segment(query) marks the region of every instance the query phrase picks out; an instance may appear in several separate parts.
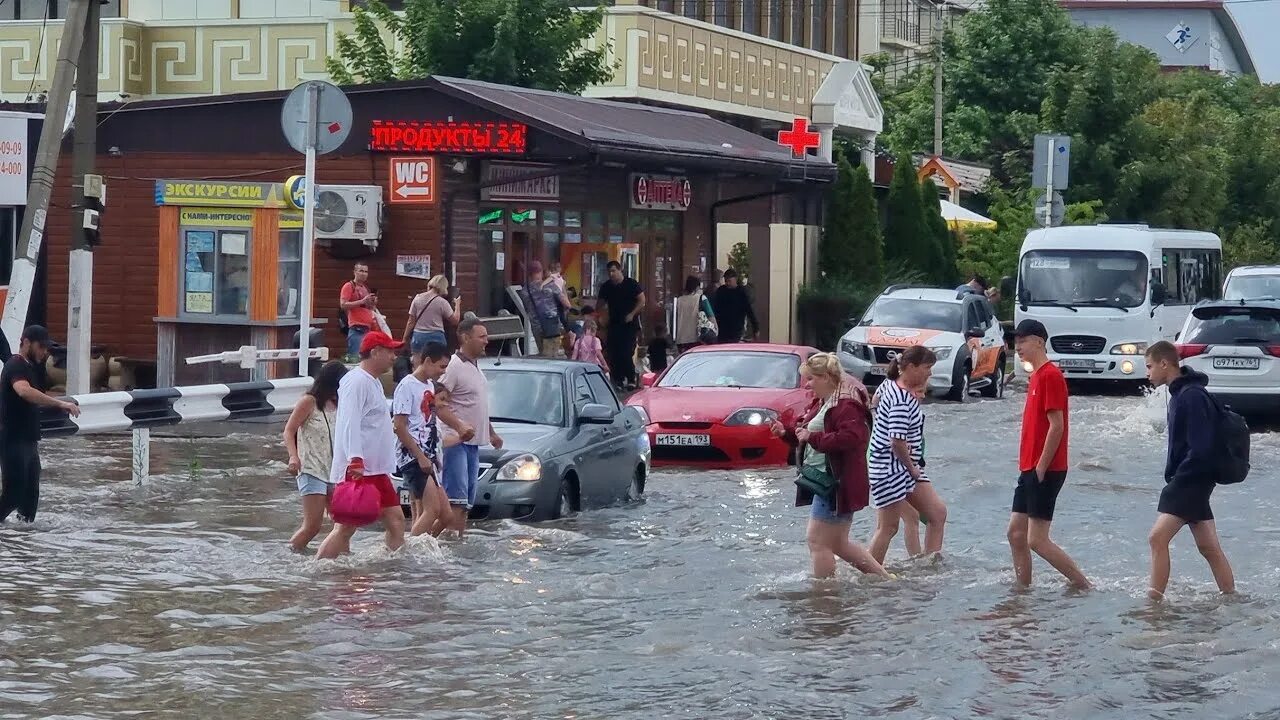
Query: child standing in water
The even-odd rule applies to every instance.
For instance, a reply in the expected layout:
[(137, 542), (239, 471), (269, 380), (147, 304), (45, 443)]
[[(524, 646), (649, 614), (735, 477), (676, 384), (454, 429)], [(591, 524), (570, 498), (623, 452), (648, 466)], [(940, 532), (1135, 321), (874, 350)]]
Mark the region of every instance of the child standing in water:
[(436, 413), (437, 394), (444, 392), (434, 384), (444, 373), (451, 355), (445, 345), (432, 342), (413, 353), (414, 371), (399, 382), (393, 397), (393, 426), (400, 443), (396, 461), (398, 473), (407, 483), (411, 496), (411, 535), (428, 533), (439, 535), (438, 522), (448, 512), (448, 499), (439, 481), (441, 473), (441, 435)]
[(289, 541), (294, 552), (303, 552), (320, 530), (333, 488), (329, 482), (333, 450), (333, 428), (336, 422), (339, 383), (347, 371), (342, 363), (335, 360), (327, 363), (322, 367), (311, 387), (297, 402), (283, 432), (283, 441), (289, 456), (288, 470), (297, 476), (297, 484), (302, 503), (302, 524)]

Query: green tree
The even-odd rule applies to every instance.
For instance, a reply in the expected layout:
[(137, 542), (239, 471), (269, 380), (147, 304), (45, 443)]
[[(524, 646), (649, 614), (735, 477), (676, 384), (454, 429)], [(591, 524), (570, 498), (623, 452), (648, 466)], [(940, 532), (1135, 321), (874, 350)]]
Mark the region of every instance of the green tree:
[(1271, 220), (1263, 220), (1252, 224), (1239, 226), (1224, 239), (1224, 262), (1229, 269), (1245, 265), (1270, 264), (1280, 263), (1280, 249), (1275, 242)]
[(931, 241), (929, 248), (930, 252), (929, 263), (931, 270), (931, 277), (936, 283), (946, 286), (956, 282), (958, 272), (956, 268), (956, 252), (953, 238), (946, 221), (941, 215), (941, 203), (937, 185), (930, 179), (926, 178), (920, 184), (924, 217), (923, 221)]
[(925, 220), (922, 198), (911, 157), (908, 153), (901, 153), (896, 161), (887, 200), (887, 218), (884, 236), (884, 257), (888, 263), (897, 262), (918, 270), (929, 279), (936, 277), (938, 251)]
[(607, 62), (607, 47), (588, 49), (584, 43), (598, 32), (603, 16), (603, 7), (581, 11), (565, 0), (405, 0), (403, 15), (391, 11), (382, 0), (372, 0), (354, 10), (354, 34), (338, 33), (335, 55), (327, 59), (327, 69), (337, 84), (374, 83), (435, 75), (467, 78), (523, 87), (577, 93), (588, 86), (611, 79), (613, 70)]
[(844, 156), (839, 159), (837, 177), (830, 194), (825, 225), (818, 255), (819, 268), (823, 277), (836, 281), (860, 284), (879, 284), (883, 278), (883, 247), (873, 186), (866, 169), (861, 166), (854, 168)]
[(733, 245), (728, 256), (729, 268), (736, 270), (740, 278), (740, 282), (746, 283), (751, 273), (751, 269), (750, 254), (748, 245), (742, 241)]

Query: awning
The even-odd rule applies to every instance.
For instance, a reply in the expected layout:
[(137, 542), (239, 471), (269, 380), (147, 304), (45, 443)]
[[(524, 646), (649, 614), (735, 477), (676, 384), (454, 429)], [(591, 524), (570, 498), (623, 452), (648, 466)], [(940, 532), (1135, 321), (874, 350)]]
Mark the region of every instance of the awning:
[(973, 228), (993, 229), (998, 226), (995, 221), (973, 212), (947, 200), (941, 200), (941, 215), (946, 220), (949, 227), (954, 230)]
[(599, 157), (624, 161), (664, 162), (679, 167), (771, 174), (793, 179), (833, 180), (836, 166), (813, 157), (793, 159), (790, 149), (778, 145), (775, 141), (699, 113), (632, 103), (588, 98), (573, 95), (452, 78), (434, 76), (427, 79), (428, 86), (579, 145)]

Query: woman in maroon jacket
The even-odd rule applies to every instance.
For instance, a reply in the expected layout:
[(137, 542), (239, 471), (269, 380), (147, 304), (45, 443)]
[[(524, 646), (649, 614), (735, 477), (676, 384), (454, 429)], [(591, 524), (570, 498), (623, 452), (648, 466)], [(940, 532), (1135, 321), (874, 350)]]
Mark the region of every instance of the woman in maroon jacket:
[[(863, 546), (850, 540), (849, 534), (853, 513), (869, 504), (869, 484), (866, 463), (866, 454), (870, 432), (869, 398), (866, 389), (859, 381), (844, 373), (834, 353), (819, 353), (810, 357), (800, 368), (821, 404), (812, 416), (797, 423), (794, 438), (805, 447), (801, 469), (806, 476), (831, 476), (838, 482), (828, 497), (799, 486), (796, 506), (812, 505), (807, 536), (815, 577), (824, 578), (834, 575), (837, 556), (867, 574), (890, 576)], [(782, 436), (786, 430), (775, 422), (774, 433)]]

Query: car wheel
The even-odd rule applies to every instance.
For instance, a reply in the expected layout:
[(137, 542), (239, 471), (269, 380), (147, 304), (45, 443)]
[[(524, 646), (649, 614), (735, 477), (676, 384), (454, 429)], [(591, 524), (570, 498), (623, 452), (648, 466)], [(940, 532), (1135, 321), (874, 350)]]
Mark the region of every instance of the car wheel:
[(945, 397), (947, 400), (955, 402), (963, 402), (968, 398), (970, 377), (971, 369), (968, 360), (958, 366), (953, 373), (953, 379), (951, 389)]
[(568, 516), (579, 510), (579, 498), (577, 482), (575, 477), (571, 475), (565, 477), (560, 486), (553, 512), (552, 519), (559, 519)]
[(998, 361), (996, 369), (990, 377), (991, 384), (983, 388), (981, 392), (984, 397), (996, 399), (1003, 397), (1003, 392), (1005, 383), (1006, 363), (1006, 358), (1002, 355)]
[(645, 467), (641, 466), (636, 469), (628, 489), (626, 501), (631, 502), (637, 502), (643, 499), (646, 480)]

